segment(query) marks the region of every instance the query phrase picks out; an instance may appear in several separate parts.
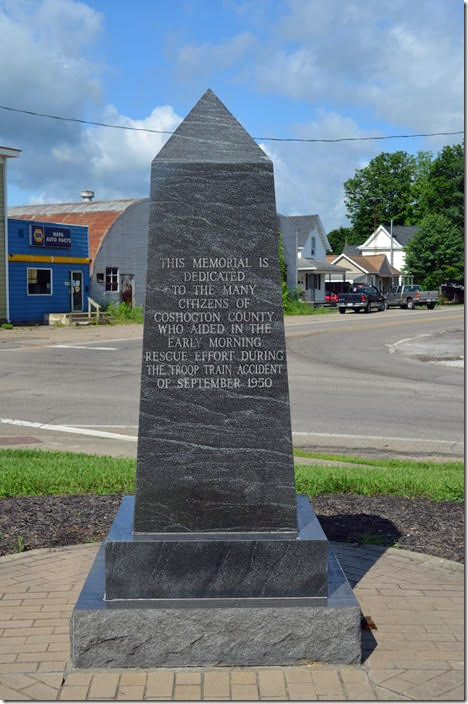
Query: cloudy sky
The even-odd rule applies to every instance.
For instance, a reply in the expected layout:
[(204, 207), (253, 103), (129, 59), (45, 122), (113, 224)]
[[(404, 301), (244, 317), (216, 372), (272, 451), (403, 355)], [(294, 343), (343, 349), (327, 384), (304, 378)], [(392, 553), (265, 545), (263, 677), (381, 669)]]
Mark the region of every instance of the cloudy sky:
[[(278, 210), (287, 215), (319, 213), (326, 231), (347, 223), (342, 183), (381, 151), (438, 151), (445, 145), (461, 140), (461, 135), (433, 138), (312, 144), (266, 141), (266, 137), (323, 139), (458, 131), (463, 129), (463, 4), (462, 0), (185, 0), (0, 0), (0, 63), (0, 101), (3, 106), (66, 117), (172, 132), (208, 87), (212, 89), (274, 161)], [(9, 205), (78, 201), (82, 189), (94, 189), (97, 199), (148, 196), (150, 163), (168, 136), (88, 126), (21, 114), (0, 109), (0, 145), (22, 149), (21, 158), (9, 160)]]

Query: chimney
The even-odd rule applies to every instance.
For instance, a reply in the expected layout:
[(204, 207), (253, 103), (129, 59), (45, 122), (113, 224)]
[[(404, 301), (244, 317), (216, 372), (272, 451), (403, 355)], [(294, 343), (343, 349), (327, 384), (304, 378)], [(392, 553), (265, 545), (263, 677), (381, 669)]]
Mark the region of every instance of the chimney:
[(94, 191), (90, 190), (83, 190), (80, 195), (85, 202), (90, 202), (93, 200), (94, 196)]

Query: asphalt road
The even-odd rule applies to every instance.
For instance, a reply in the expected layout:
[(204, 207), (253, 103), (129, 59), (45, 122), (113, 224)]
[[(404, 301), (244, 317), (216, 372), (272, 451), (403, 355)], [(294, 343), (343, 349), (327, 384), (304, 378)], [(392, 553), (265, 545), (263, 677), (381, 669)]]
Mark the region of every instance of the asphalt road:
[[(286, 325), (292, 421), (295, 445), (320, 449), (422, 457), (463, 456), (463, 367), (451, 358), (458, 355), (463, 327), (463, 308), (413, 311), (391, 310), (364, 315), (353, 314), (287, 318)], [(119, 326), (111, 328), (57, 329), (36, 328), (31, 330), (0, 331), (0, 446), (27, 446), (135, 456), (136, 451), (141, 343), (142, 327)], [(442, 356), (448, 357), (450, 366), (431, 361)], [(425, 354), (411, 355), (412, 345)]]

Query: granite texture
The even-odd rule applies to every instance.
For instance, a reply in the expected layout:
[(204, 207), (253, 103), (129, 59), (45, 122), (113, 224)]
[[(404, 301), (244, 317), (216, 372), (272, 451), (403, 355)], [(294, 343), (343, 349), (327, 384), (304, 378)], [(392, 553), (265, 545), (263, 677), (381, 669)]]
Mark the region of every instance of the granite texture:
[(330, 547), (328, 553), (328, 601), (326, 606), (314, 605), (314, 600), (300, 599), (170, 599), (157, 601), (121, 601), (107, 602), (103, 599), (104, 583), (104, 551), (102, 547), (91, 570), (73, 613), (71, 635), (71, 653), (73, 665), (78, 668), (147, 667), (177, 667), (213, 665), (230, 665), (245, 666), (301, 664), (312, 661), (350, 664), (361, 662), (360, 607)]
[(222, 598), (251, 597), (322, 597), (322, 602), (326, 604), (327, 588), (327, 540), (306, 496), (298, 496), (299, 536), (294, 538), (281, 533), (263, 534), (192, 534), (179, 536), (168, 534), (150, 535), (132, 535), (133, 497), (129, 496), (124, 498), (111, 530), (105, 542), (106, 599)]
[(136, 532), (293, 531), (297, 530), (289, 401), (279, 266), (277, 222), (272, 163), (212, 92), (208, 90), (152, 163), (147, 284), (143, 346), (135, 516)]

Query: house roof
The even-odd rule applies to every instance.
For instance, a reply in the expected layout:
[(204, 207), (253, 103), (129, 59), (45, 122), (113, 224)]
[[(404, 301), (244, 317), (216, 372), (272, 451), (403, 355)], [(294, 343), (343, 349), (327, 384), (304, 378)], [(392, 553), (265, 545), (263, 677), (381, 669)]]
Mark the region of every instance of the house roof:
[(105, 201), (85, 201), (74, 203), (41, 204), (25, 206), (16, 206), (8, 208), (8, 217), (26, 220), (33, 220), (66, 224), (82, 225), (88, 227), (89, 239), (89, 256), (93, 262), (105, 236), (113, 224), (123, 212), (133, 205), (147, 199), (137, 198), (132, 199)]
[(346, 258), (367, 273), (377, 274), (381, 277), (388, 277), (400, 274), (399, 270), (391, 266), (385, 254), (370, 255), (366, 256), (362, 255), (354, 255), (343, 252), (341, 255), (329, 255), (326, 257), (327, 263), (338, 261), (341, 257), (345, 259), (339, 263), (342, 265), (346, 262)]
[(287, 216), (278, 213), (280, 225), (280, 229), (283, 234), (296, 235), (296, 245), (299, 249), (304, 246), (311, 231), (312, 231), (321, 238), (326, 251), (331, 249), (328, 239), (321, 223), (319, 215)]
[(393, 225), (393, 230), (390, 225), (383, 225), (389, 234), (392, 232), (394, 238), (404, 247), (408, 242), (416, 233), (420, 229), (419, 226), (405, 226)]
[(313, 271), (317, 273), (343, 273), (346, 271), (345, 267), (337, 266), (327, 262), (320, 261), (315, 259), (302, 257), (297, 257), (297, 271)]
[(358, 249), (356, 245), (349, 245), (345, 244), (343, 248), (343, 253), (348, 254), (354, 255), (361, 256), (361, 253), (359, 249)]

